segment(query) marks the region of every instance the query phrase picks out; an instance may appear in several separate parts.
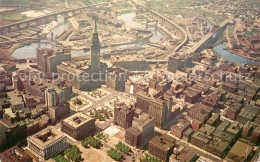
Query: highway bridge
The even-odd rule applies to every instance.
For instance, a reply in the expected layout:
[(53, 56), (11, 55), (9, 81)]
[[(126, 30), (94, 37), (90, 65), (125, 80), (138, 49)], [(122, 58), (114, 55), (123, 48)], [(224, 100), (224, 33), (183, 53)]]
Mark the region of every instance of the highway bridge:
[(191, 48), (186, 51), (185, 52), (185, 53), (189, 53), (200, 52), (207, 48), (210, 44), (212, 44), (218, 40), (222, 35), (223, 32), (227, 26), (228, 25), (230, 24), (230, 20), (225, 20), (221, 25), (214, 30), (214, 29), (204, 37), (197, 43)]
[(107, 3), (98, 3), (100, 4), (96, 4), (82, 7), (71, 9), (66, 10), (53, 13), (42, 16), (41, 16), (34, 18), (29, 19), (17, 22), (2, 26), (0, 26), (0, 34), (3, 34), (8, 33), (13, 31), (22, 29), (34, 26), (36, 26), (44, 24), (54, 20), (57, 20), (57, 16), (60, 15), (64, 16), (65, 18), (70, 17), (69, 14), (71, 14), (71, 16), (82, 13), (82, 9), (83, 10), (87, 8), (92, 7), (99, 5), (105, 4)]

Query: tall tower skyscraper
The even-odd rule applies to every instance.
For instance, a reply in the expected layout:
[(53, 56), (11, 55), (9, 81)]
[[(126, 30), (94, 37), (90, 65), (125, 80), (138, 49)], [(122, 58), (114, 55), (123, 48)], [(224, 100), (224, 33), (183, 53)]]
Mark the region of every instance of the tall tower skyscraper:
[(99, 74), (100, 72), (100, 42), (98, 36), (97, 25), (95, 21), (95, 26), (93, 32), (92, 40), (91, 51), (91, 74)]

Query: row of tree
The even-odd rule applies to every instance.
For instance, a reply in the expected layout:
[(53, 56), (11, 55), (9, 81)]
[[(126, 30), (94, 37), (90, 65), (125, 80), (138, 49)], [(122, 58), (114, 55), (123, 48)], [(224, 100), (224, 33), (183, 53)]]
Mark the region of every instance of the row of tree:
[(116, 150), (112, 148), (111, 149), (107, 151), (107, 154), (113, 159), (117, 161), (120, 161), (122, 157), (122, 154)]
[(130, 147), (126, 145), (120, 141), (119, 143), (118, 141), (118, 144), (116, 146), (117, 149), (125, 154), (127, 154), (132, 150), (129, 148)]
[(57, 162), (69, 162), (69, 160), (60, 154), (58, 156), (54, 157), (54, 160)]
[(64, 153), (68, 159), (73, 160), (71, 161), (79, 162), (81, 159), (81, 153), (78, 147), (74, 145), (70, 148), (66, 149)]
[(90, 147), (89, 146), (89, 145), (95, 148), (100, 148), (101, 144), (101, 141), (98, 139), (94, 137), (88, 136), (90, 137), (85, 138), (82, 142), (82, 145), (86, 148)]

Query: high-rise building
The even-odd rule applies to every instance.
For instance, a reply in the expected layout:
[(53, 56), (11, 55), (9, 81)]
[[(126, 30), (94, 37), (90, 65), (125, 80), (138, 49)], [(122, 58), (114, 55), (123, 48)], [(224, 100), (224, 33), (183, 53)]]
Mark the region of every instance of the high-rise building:
[(149, 103), (149, 110), (148, 114), (153, 117), (155, 118), (155, 126), (156, 126), (163, 129), (166, 128), (169, 121), (171, 117), (171, 111), (173, 103), (173, 101), (171, 97), (167, 98), (163, 96), (161, 96), (157, 98), (152, 98)]
[(47, 107), (56, 107), (57, 105), (57, 99), (55, 90), (53, 88), (49, 88), (45, 90), (45, 102)]
[(95, 74), (97, 74), (101, 73), (100, 72), (100, 43), (98, 35), (97, 26), (96, 22), (95, 21), (95, 25), (92, 38), (91, 53), (91, 72), (92, 76), (94, 73), (95, 75), (96, 76), (100, 76)]
[(120, 68), (108, 68), (106, 72), (106, 81), (105, 83), (107, 87), (115, 90), (124, 92), (125, 90), (125, 82), (127, 81), (129, 73), (128, 70), (127, 70)]
[(57, 72), (57, 65), (58, 65), (63, 61), (70, 61), (71, 59), (71, 52), (65, 49), (54, 51), (56, 50), (48, 49), (37, 49), (37, 65), (42, 71), (46, 73)]

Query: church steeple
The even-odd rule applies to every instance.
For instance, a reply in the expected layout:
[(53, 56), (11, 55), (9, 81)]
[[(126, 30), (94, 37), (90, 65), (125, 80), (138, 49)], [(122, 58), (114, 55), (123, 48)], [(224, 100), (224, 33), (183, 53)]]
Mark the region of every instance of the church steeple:
[(95, 21), (95, 26), (94, 26), (92, 39), (91, 52), (91, 71), (92, 75), (94, 73), (96, 74), (100, 72), (100, 43), (98, 35), (97, 26), (97, 25)]

